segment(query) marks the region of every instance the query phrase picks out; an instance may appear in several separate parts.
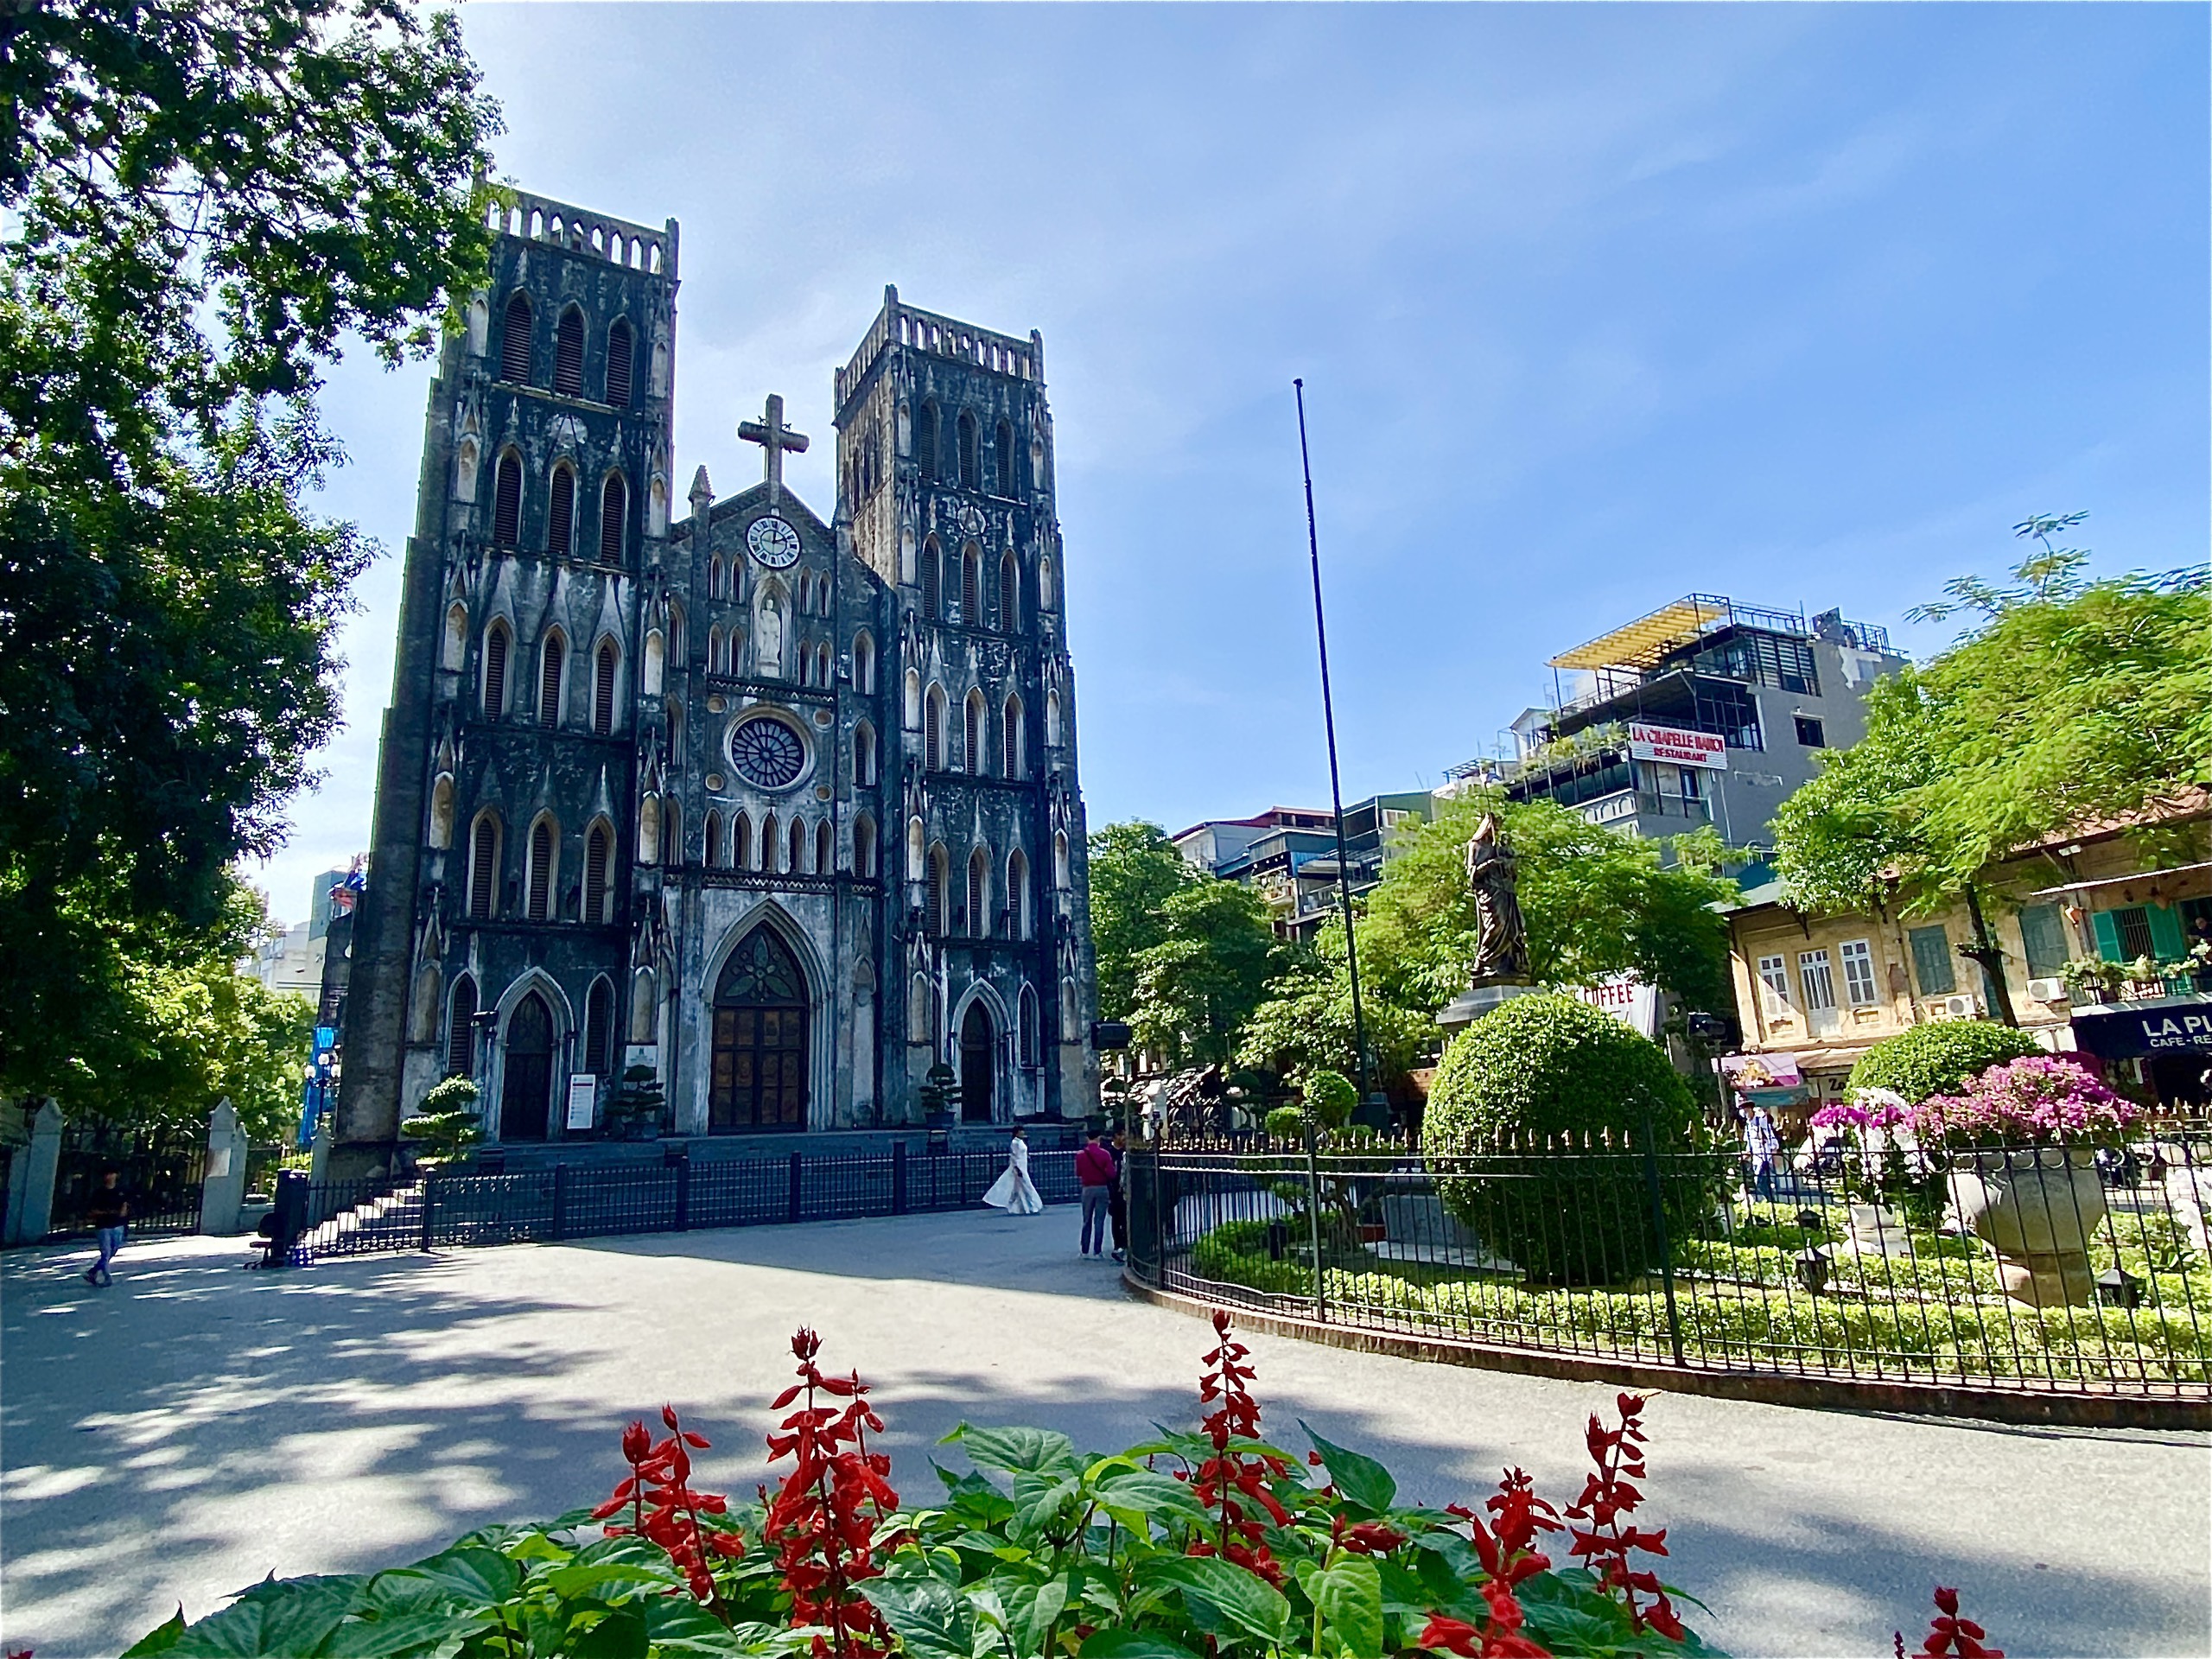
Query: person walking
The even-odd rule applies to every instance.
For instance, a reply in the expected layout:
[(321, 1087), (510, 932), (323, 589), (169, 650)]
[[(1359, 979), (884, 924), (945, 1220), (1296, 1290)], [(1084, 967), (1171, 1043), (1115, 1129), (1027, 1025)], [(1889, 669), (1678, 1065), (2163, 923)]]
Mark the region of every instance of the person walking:
[(1128, 1245), (1127, 1139), (1125, 1131), (1116, 1130), (1110, 1149), (1116, 1163), (1116, 1177), (1109, 1191), (1109, 1210), (1113, 1241), (1112, 1258), (1116, 1262), (1125, 1262)]
[(1115, 1155), (1103, 1144), (1101, 1133), (1092, 1129), (1074, 1163), (1081, 1191), (1082, 1217), (1079, 1255), (1103, 1257), (1113, 1191), (1119, 1173)]
[(1005, 1210), (1010, 1215), (1035, 1215), (1046, 1207), (1028, 1173), (1028, 1148), (1024, 1131), (1018, 1126), (1013, 1131), (1007, 1168), (982, 1198), (983, 1205)]
[(1772, 1201), (1777, 1196), (1776, 1166), (1783, 1148), (1781, 1136), (1764, 1107), (1754, 1107), (1746, 1123), (1746, 1146), (1752, 1162), (1754, 1191), (1760, 1198)]
[(97, 1230), (99, 1257), (84, 1275), (88, 1283), (99, 1287), (111, 1285), (111, 1262), (124, 1243), (129, 1214), (129, 1194), (120, 1185), (119, 1171), (109, 1167), (102, 1172), (99, 1185), (94, 1190), (87, 1207), (87, 1217)]

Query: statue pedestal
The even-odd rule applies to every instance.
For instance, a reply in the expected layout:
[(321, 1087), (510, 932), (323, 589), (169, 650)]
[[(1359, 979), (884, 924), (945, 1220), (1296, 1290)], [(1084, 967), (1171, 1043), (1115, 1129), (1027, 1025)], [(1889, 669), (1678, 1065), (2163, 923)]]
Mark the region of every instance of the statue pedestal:
[(1436, 1015), (1436, 1024), (1455, 1036), (1458, 1032), (1516, 997), (1534, 993), (1540, 988), (1524, 982), (1487, 981), (1478, 982)]

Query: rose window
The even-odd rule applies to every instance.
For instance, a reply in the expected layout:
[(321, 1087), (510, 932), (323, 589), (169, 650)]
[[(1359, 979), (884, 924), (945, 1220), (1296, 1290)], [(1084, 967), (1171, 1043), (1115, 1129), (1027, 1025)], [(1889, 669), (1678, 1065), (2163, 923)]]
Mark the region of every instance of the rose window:
[(747, 782), (761, 789), (780, 789), (797, 780), (805, 765), (805, 750), (801, 738), (785, 722), (771, 716), (760, 716), (744, 721), (736, 728), (730, 740), (731, 759), (735, 770)]

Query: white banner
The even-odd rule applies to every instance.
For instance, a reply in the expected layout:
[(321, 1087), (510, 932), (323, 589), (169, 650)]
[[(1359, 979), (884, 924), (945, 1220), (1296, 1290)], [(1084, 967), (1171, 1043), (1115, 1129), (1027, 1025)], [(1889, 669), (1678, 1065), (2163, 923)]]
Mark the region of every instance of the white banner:
[(1641, 1035), (1656, 1039), (1658, 1034), (1658, 995), (1656, 988), (1630, 976), (1618, 976), (1593, 987), (1575, 987), (1570, 994), (1611, 1014)]
[(566, 1128), (570, 1130), (588, 1130), (594, 1127), (597, 1077), (590, 1075), (572, 1075), (569, 1083), (567, 1109)]
[(1705, 769), (1728, 770), (1726, 740), (1717, 734), (1632, 721), (1629, 728), (1630, 757)]

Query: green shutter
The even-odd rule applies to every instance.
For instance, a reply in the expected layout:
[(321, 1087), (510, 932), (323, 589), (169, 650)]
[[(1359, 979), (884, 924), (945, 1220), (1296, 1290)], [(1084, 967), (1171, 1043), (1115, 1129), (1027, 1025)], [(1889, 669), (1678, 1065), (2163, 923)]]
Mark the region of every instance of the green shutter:
[(2174, 909), (2167, 906), (2153, 905), (2146, 907), (2155, 957), (2163, 962), (2175, 961), (2184, 955), (2188, 947), (2179, 916)]
[(2100, 911), (2093, 913), (2091, 919), (2098, 955), (2105, 960), (2115, 963), (2124, 961), (2117, 922), (2113, 912)]
[(1945, 928), (1940, 925), (1910, 930), (1909, 938), (1920, 994), (1923, 996), (1951, 994), (1955, 988), (1954, 959)]
[(2059, 908), (2054, 905), (2023, 908), (2018, 918), (2028, 976), (2037, 977), (2056, 976), (2070, 954)]

